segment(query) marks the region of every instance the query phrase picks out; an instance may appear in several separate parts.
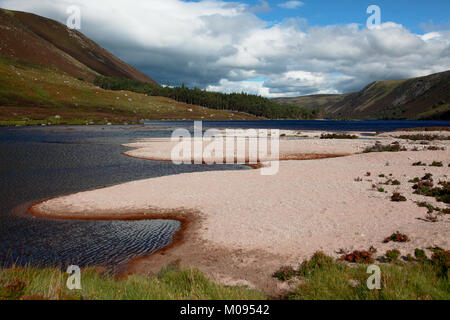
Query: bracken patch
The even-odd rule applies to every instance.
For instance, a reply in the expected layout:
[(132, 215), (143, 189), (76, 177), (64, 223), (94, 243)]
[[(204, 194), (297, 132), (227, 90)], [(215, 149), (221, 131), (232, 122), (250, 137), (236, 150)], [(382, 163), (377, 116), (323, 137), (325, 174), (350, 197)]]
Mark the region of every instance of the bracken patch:
[(342, 255), (341, 259), (348, 262), (357, 263), (373, 263), (374, 261), (373, 256), (372, 258), (372, 253), (368, 251), (360, 251), (356, 250), (348, 254)]
[(392, 241), (395, 242), (406, 242), (410, 241), (409, 237), (405, 234), (403, 234), (398, 231), (397, 231), (390, 236), (384, 239), (383, 243), (388, 243)]

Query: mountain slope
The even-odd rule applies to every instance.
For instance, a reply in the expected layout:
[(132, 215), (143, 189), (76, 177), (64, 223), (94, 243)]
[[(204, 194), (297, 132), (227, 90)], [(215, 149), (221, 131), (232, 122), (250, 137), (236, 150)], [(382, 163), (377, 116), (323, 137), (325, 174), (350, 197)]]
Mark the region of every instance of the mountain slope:
[(77, 78), (81, 78), (91, 81), (98, 75), (112, 76), (133, 79), (156, 84), (156, 82), (138, 70), (123, 62), (77, 31), (69, 29), (64, 25), (53, 20), (29, 13), (0, 9), (0, 54), (11, 57), (56, 68), (65, 72)]
[(326, 117), (338, 119), (450, 119), (450, 71), (447, 71), (427, 76), (403, 80), (379, 81), (370, 84), (359, 92), (343, 95), (333, 95), (324, 100), (324, 95), (277, 99), (279, 103), (286, 104), (296, 103), (300, 106), (304, 106), (310, 108), (319, 108)]
[(182, 103), (163, 97), (154, 97), (127, 91), (113, 91), (101, 89), (89, 82), (80, 80), (56, 69), (0, 55), (0, 125), (66, 124), (108, 124), (139, 123), (142, 119), (157, 120), (207, 119), (212, 120), (250, 120), (256, 118), (249, 115), (221, 110), (212, 110), (198, 106)]
[(344, 99), (346, 95), (336, 94), (320, 94), (316, 95), (303, 96), (290, 98), (274, 98), (273, 101), (285, 105), (298, 105), (310, 110), (320, 108), (324, 108), (330, 105), (332, 105)]

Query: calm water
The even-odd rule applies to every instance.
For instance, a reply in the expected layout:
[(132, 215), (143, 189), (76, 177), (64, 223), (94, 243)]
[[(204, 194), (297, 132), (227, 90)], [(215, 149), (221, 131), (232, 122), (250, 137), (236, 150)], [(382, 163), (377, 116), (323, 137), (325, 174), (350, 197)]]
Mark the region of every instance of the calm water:
[[(24, 209), (18, 211), (17, 207), (47, 198), (135, 180), (187, 172), (230, 169), (230, 165), (215, 166), (193, 165), (176, 166), (171, 163), (143, 160), (126, 157), (120, 153), (128, 149), (120, 146), (137, 138), (170, 136), (172, 128), (181, 127), (192, 128), (193, 121), (181, 121), (173, 122), (160, 121), (146, 123), (152, 127), (161, 127), (156, 130), (135, 126), (79, 126), (71, 130), (67, 127), (0, 128), (0, 265), (16, 264), (57, 265), (77, 264), (81, 266), (90, 265), (102, 265), (118, 271), (132, 258), (149, 254), (170, 243), (173, 235), (180, 227), (179, 222), (168, 220), (117, 221), (79, 221), (48, 219), (29, 216)], [(206, 121), (202, 123), (205, 129), (230, 127), (241, 128), (271, 128), (305, 130), (386, 131), (399, 128), (431, 126), (450, 126), (450, 121), (356, 121), (352, 122), (332, 121), (240, 121), (234, 122)], [(237, 170), (249, 170), (242, 166), (231, 166)]]
[[(167, 220), (117, 221), (76, 221), (38, 218), (25, 214), (11, 214), (12, 210), (24, 204), (56, 196), (134, 180), (180, 173), (197, 171), (230, 169), (229, 165), (217, 166), (187, 165), (176, 166), (168, 162), (157, 162), (130, 158), (120, 153), (128, 149), (120, 146), (136, 138), (169, 136), (170, 132), (165, 130), (155, 131), (132, 126), (90, 127), (77, 127), (73, 130), (61, 127), (0, 128), (0, 265), (12, 264), (57, 265), (77, 264), (81, 266), (90, 265), (103, 265), (119, 271), (131, 258), (146, 255), (170, 243), (173, 235), (180, 227), (179, 222)], [(246, 166), (232, 166), (239, 170), (247, 170)]]
[[(372, 120), (358, 121), (310, 120), (304, 120), (300, 121), (294, 120), (276, 120), (272, 121), (262, 120), (260, 121), (202, 121), (203, 128), (250, 128), (273, 129), (298, 130), (316, 130), (339, 131), (391, 131), (402, 128), (426, 127), (443, 126), (450, 127), (450, 121), (412, 121)], [(193, 125), (193, 121), (148, 121), (145, 125), (156, 127), (189, 127)]]

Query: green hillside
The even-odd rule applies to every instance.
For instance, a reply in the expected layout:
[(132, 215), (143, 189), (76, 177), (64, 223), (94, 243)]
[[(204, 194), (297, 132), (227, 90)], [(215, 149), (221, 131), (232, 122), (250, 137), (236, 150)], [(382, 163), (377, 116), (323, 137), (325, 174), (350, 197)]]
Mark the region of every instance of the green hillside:
[(359, 92), (342, 95), (321, 95), (276, 99), (277, 102), (287, 105), (296, 105), (307, 108), (319, 108), (323, 116), (336, 119), (434, 119), (450, 120), (450, 71), (447, 71), (423, 77), (402, 80), (380, 81), (372, 83)]
[(143, 119), (153, 120), (190, 119), (228, 120), (233, 119), (241, 120), (248, 119), (256, 119), (253, 116), (221, 110), (212, 110), (198, 106), (182, 103), (163, 97), (154, 97), (127, 91), (114, 91), (104, 90), (95, 86), (89, 82), (77, 79), (61, 71), (36, 64), (8, 57), (0, 56), (0, 125), (53, 124), (76, 124), (137, 123)]

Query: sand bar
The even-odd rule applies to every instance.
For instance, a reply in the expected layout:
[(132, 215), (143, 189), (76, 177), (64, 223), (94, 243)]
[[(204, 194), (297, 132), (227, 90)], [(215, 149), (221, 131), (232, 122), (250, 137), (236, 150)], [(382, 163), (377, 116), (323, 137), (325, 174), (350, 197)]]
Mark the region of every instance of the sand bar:
[[(432, 198), (415, 195), (408, 180), (428, 172), (433, 173), (435, 181), (448, 180), (450, 158), (449, 141), (434, 141), (430, 143), (447, 149), (443, 151), (413, 151), (389, 153), (357, 153), (378, 140), (385, 144), (396, 140), (395, 133), (364, 139), (353, 140), (287, 139), (280, 141), (281, 154), (352, 154), (345, 157), (298, 161), (281, 161), (278, 174), (264, 177), (258, 170), (207, 172), (190, 173), (136, 181), (97, 190), (84, 192), (48, 200), (33, 206), (32, 212), (43, 216), (86, 219), (115, 217), (180, 217), (186, 224), (181, 243), (148, 258), (136, 260), (130, 271), (143, 273), (157, 271), (162, 265), (175, 261), (182, 265), (200, 268), (213, 279), (224, 284), (241, 284), (259, 288), (274, 294), (286, 288), (270, 276), (281, 265), (296, 264), (316, 251), (321, 250), (336, 257), (339, 249), (366, 249), (373, 245), (380, 252), (395, 248), (406, 254), (417, 248), (436, 246), (448, 248), (450, 240), (449, 217), (443, 216), (435, 223), (423, 221), (427, 209), (418, 207), (414, 201), (425, 201), (443, 208), (449, 206)], [(127, 145), (136, 149), (128, 151), (127, 155), (147, 159), (167, 160), (172, 143), (166, 139), (146, 139)], [(402, 244), (382, 243), (383, 239), (397, 230), (408, 235), (412, 241)], [(382, 193), (373, 189), (371, 185), (387, 181), (379, 174), (384, 174), (400, 181), (400, 186), (383, 185), (388, 193)], [(411, 166), (416, 161), (428, 162), (443, 161), (444, 167), (429, 167)], [(409, 201), (399, 203), (389, 200), (393, 191), (400, 191)], [(409, 149), (425, 146), (417, 142), (398, 140)], [(359, 177), (363, 181), (355, 181)]]

